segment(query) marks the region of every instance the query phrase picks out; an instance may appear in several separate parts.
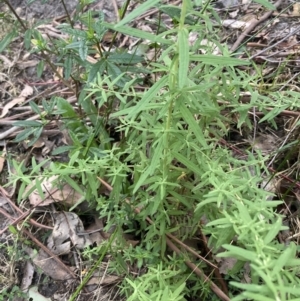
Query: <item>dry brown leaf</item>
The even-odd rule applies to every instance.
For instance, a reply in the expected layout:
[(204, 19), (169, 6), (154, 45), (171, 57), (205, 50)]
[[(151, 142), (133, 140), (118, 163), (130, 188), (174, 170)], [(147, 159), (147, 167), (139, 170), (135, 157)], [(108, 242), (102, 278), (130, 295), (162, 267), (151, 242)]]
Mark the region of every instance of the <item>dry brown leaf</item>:
[(44, 138), (43, 137), (39, 137), (37, 141), (32, 145), (34, 146), (28, 146), (28, 142), (27, 141), (23, 141), (22, 146), (23, 144), (23, 146), (26, 150), (30, 148), (34, 149), (35, 148), (40, 148), (44, 146), (45, 144)]
[(7, 114), (11, 108), (12, 108), (18, 104), (24, 102), (25, 98), (26, 97), (18, 97), (14, 99), (8, 103), (3, 107), (2, 114), (1, 113), (0, 118), (2, 118), (7, 115)]
[(0, 59), (3, 61), (4, 65), (4, 67), (10, 68), (13, 67), (14, 63), (9, 60), (6, 56), (2, 55), (0, 55)]
[(277, 179), (275, 178), (273, 178), (269, 179), (267, 178), (263, 180), (261, 184), (262, 189), (263, 189), (268, 192), (272, 193), (274, 195), (268, 195), (266, 199), (266, 200), (271, 201), (274, 197), (276, 193), (277, 190), (278, 192), (279, 183)]
[[(61, 188), (63, 189), (58, 189), (56, 184), (57, 176), (53, 176), (48, 179), (41, 180), (43, 178), (38, 178), (41, 182), (41, 186), (45, 197), (43, 200), (36, 188), (28, 197), (31, 205), (35, 206), (37, 205), (42, 206), (46, 206), (54, 202), (64, 202), (64, 204), (71, 206), (75, 204), (80, 201), (84, 197), (80, 193), (76, 192), (70, 185), (66, 184)], [(35, 181), (32, 184), (28, 185), (24, 193), (24, 195), (36, 184)]]
[(82, 222), (78, 216), (74, 213), (70, 212), (62, 212), (55, 217), (55, 223), (53, 231), (51, 235), (48, 239), (48, 243), (47, 247), (55, 254), (59, 255), (60, 254), (66, 254), (70, 252), (71, 243), (72, 241), (72, 246), (76, 246), (79, 250), (92, 244), (88, 234), (84, 234), (86, 233), (83, 226)]
[(231, 12), (229, 12), (229, 17), (233, 19), (235, 19), (238, 15), (240, 11), (238, 8), (237, 10), (235, 10)]
[(300, 3), (295, 3), (293, 6), (293, 10), (292, 15), (295, 16), (300, 16)]
[(68, 272), (61, 268), (61, 266), (54, 259), (49, 257), (49, 256), (46, 252), (41, 249), (39, 251), (37, 255), (32, 249), (31, 249), (25, 246), (24, 248), (31, 258), (34, 264), (40, 268), (45, 274), (55, 280), (65, 280), (70, 279), (73, 277)]
[(25, 98), (33, 94), (33, 88), (31, 86), (27, 85), (25, 85), (25, 86), (21, 92), (20, 95), (21, 97), (25, 97)]
[(102, 42), (110, 43), (112, 42), (114, 34), (113, 32), (109, 32), (109, 31), (105, 33), (102, 39), (104, 41)]
[(6, 158), (6, 147), (4, 147), (2, 154), (0, 156), (0, 173), (2, 172), (3, 168)]
[(10, 109), (18, 104), (23, 102), (27, 96), (32, 95), (33, 91), (33, 88), (27, 85), (26, 84), (24, 88), (21, 92), (19, 96), (8, 103), (3, 107), (2, 114), (0, 115), (0, 119), (1, 118), (5, 116), (6, 116)]
[(59, 81), (63, 76), (63, 67), (58, 67), (57, 69), (57, 73), (61, 76), (60, 77), (55, 74), (53, 79), (55, 80), (53, 81)]
[(250, 26), (251, 24), (251, 22), (240, 21), (232, 19), (227, 19), (222, 22), (222, 25), (225, 27), (229, 27), (235, 29), (244, 29)]
[(218, 258), (218, 257), (214, 259), (218, 262), (218, 264), (220, 273), (226, 275), (235, 265), (237, 263), (237, 259), (235, 258), (230, 257), (226, 258)]
[(107, 274), (103, 275), (101, 275), (101, 272), (95, 272), (93, 276), (91, 278), (87, 283), (87, 285), (97, 285), (98, 287), (99, 283), (101, 285), (109, 285), (118, 281), (121, 279), (119, 276), (111, 275)]
[(26, 261), (24, 269), (22, 271), (23, 276), (21, 284), (21, 287), (22, 291), (27, 291), (32, 283), (34, 272), (34, 267), (30, 261)]
[(36, 66), (39, 62), (38, 60), (29, 60), (27, 61), (19, 61), (18, 60), (17, 65), (19, 69), (23, 69)]
[(255, 140), (252, 145), (255, 150), (260, 151), (263, 155), (267, 155), (274, 151), (278, 148), (278, 143), (277, 141), (278, 139), (272, 135), (266, 134), (261, 134), (255, 138)]

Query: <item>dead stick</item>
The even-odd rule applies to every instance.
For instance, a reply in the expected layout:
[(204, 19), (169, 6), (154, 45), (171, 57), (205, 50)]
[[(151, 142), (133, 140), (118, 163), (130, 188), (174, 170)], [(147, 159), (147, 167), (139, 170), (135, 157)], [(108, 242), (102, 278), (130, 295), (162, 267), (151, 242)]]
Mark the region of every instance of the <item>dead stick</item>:
[[(1, 192), (3, 196), (12, 207), (13, 208), (19, 213), (22, 215), (17, 218), (16, 219), (12, 218), (14, 220), (10, 225), (16, 224), (17, 223), (21, 220), (28, 216), (28, 215), (32, 213), (32, 210), (28, 210), (28, 211), (24, 213), (20, 208), (15, 205), (13, 201), (10, 200), (9, 195), (5, 189), (0, 185), (0, 192)], [(45, 228), (51, 230), (53, 230), (53, 228), (48, 226), (46, 226), (37, 222), (33, 219), (29, 219), (30, 223), (37, 227)], [(32, 209), (33, 209), (41, 204), (44, 200), (44, 199), (43, 199), (35, 205)], [(3, 230), (0, 231), (0, 234), (4, 233), (8, 228), (10, 226), (6, 226)], [(46, 194), (45, 199), (48, 197), (48, 195), (47, 195)], [(53, 192), (53, 193), (58, 190), (58, 188)]]
[[(230, 301), (230, 299), (224, 292), (220, 290), (217, 285), (208, 278), (195, 264), (189, 261), (185, 260), (185, 264), (191, 268), (193, 272), (202, 279), (210, 284), (210, 287), (215, 294), (224, 301)], [(177, 255), (180, 255), (181, 253), (179, 249), (167, 238), (167, 243), (170, 248), (175, 251)]]
[[(219, 270), (220, 269), (214, 269), (214, 273), (216, 278), (221, 286), (222, 291), (227, 295), (229, 294), (227, 286)], [(212, 258), (211, 251), (209, 247), (208, 246), (208, 242), (206, 237), (200, 229), (200, 233), (203, 243), (204, 248), (206, 251), (207, 256), (208, 258)]]
[[(10, 226), (17, 224), (19, 222), (29, 215), (31, 212), (28, 211), (22, 214), (22, 215), (15, 219), (4, 210), (0, 208), (0, 213), (13, 221), (14, 222), (12, 222), (2, 230), (0, 231), (0, 235), (2, 235), (9, 227)], [(53, 230), (53, 227), (46, 226), (35, 221), (36, 220), (30, 219), (29, 218), (29, 222), (33, 225), (39, 228), (44, 228), (48, 230)]]

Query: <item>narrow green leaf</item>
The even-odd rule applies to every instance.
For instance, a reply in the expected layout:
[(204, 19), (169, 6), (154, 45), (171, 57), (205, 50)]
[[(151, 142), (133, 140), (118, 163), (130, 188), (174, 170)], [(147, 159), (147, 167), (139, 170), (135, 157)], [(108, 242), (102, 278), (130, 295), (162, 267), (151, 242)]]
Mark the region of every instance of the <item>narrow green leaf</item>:
[(73, 49), (78, 50), (82, 42), (80, 41), (77, 41), (73, 42), (65, 46), (66, 49)]
[(272, 224), (272, 226), (269, 231), (265, 237), (263, 241), (267, 245), (277, 236), (282, 226), (282, 220), (280, 217), (276, 222)]
[[(240, 295), (230, 300), (235, 301), (241, 300), (243, 301), (247, 300), (264, 301), (274, 301), (277, 299), (271, 298), (270, 298), (259, 293), (255, 293), (249, 292), (245, 291), (247, 292), (244, 292)], [(298, 300), (296, 301), (300, 301), (300, 300)], [(292, 301), (291, 299), (290, 301)]]
[(138, 113), (144, 109), (145, 109), (146, 105), (154, 98), (163, 86), (165, 86), (168, 80), (168, 76), (166, 75), (159, 80), (145, 93), (144, 94), (141, 100), (133, 107), (128, 108), (124, 110), (114, 113), (110, 116), (114, 117), (127, 114), (127, 117), (130, 118), (135, 117)]
[(179, 64), (178, 81), (179, 89), (181, 89), (185, 86), (187, 79), (189, 64), (189, 52), (188, 35), (188, 31), (185, 27), (180, 29), (179, 28), (178, 39), (179, 60)]
[[(181, 11), (181, 7), (169, 5), (161, 5), (159, 8), (162, 12), (170, 16), (170, 17), (178, 22), (180, 21)], [(196, 21), (194, 20), (196, 19), (189, 15), (187, 17), (185, 14), (185, 18), (184, 22), (185, 24), (194, 25)]]
[(280, 114), (281, 112), (289, 108), (289, 105), (283, 105), (285, 106), (277, 107), (273, 108), (273, 109), (264, 115), (261, 119), (260, 121), (259, 119), (259, 123), (264, 123), (262, 122), (274, 120), (274, 118)]
[(36, 131), (36, 128), (26, 128), (25, 130), (20, 133), (15, 137), (14, 142), (18, 142), (26, 140), (26, 139)]
[(160, 139), (155, 149), (152, 157), (150, 163), (150, 165), (141, 176), (138, 181), (134, 188), (133, 193), (137, 193), (136, 192), (143, 184), (146, 179), (153, 174), (156, 168), (158, 167), (160, 159), (162, 155), (163, 151), (163, 139)]
[(38, 127), (40, 128), (35, 128), (35, 131), (33, 133), (33, 139), (30, 139), (32, 140), (28, 143), (28, 147), (29, 146), (35, 145), (34, 144), (38, 139), (41, 135), (43, 131), (43, 127)]
[(231, 281), (230, 284), (235, 286), (244, 290), (251, 291), (258, 293), (264, 294), (269, 292), (268, 288), (266, 286), (262, 285), (247, 283), (242, 283)]
[(76, 191), (82, 195), (84, 195), (84, 193), (77, 183), (71, 178), (68, 176), (64, 176), (64, 180)]
[[(253, 275), (256, 272), (257, 275), (262, 278), (262, 279), (268, 287), (272, 292), (275, 297), (277, 294), (277, 289), (275, 284), (270, 276), (268, 272), (268, 270), (264, 271), (260, 268), (262, 267), (260, 265), (259, 267), (254, 264), (250, 264), (250, 266), (253, 270)], [(270, 293), (269, 294), (270, 296)]]
[(271, 10), (276, 10), (276, 8), (273, 4), (268, 1), (264, 0), (254, 0), (254, 2), (258, 3)]
[(64, 99), (60, 97), (56, 97), (55, 100), (57, 104), (57, 106), (58, 112), (54, 112), (57, 114), (61, 114), (65, 119), (68, 124), (68, 129), (75, 132), (79, 130), (79, 129), (83, 132), (87, 131), (85, 126), (83, 124), (79, 119), (78, 115), (71, 104)]
[(255, 252), (247, 250), (244, 249), (236, 246), (226, 244), (222, 247), (226, 249), (229, 250), (218, 254), (217, 256), (220, 257), (235, 257), (242, 260), (254, 262), (257, 260), (257, 255)]
[(104, 59), (100, 59), (96, 64), (94, 64), (90, 70), (88, 77), (88, 82), (89, 82), (93, 81), (96, 77), (99, 72), (101, 76), (102, 75), (105, 69), (106, 64)]
[(72, 149), (74, 149), (74, 146), (61, 146), (59, 147), (58, 147), (51, 152), (52, 155), (56, 155), (70, 151)]
[(73, 62), (73, 60), (71, 56), (67, 56), (64, 63), (64, 75), (65, 79), (69, 79), (72, 72)]
[(286, 264), (286, 267), (291, 267), (300, 266), (300, 259), (292, 258), (290, 258)]
[(107, 60), (112, 63), (123, 64), (136, 64), (141, 62), (144, 61), (144, 58), (140, 56), (134, 54), (126, 53), (114, 53), (110, 55)]
[(189, 209), (193, 208), (192, 207), (192, 203), (188, 197), (184, 195), (179, 194), (176, 192), (172, 190), (170, 190), (169, 193), (175, 198), (176, 202), (178, 201), (188, 208)]
[(198, 141), (203, 147), (207, 147), (206, 139), (204, 137), (203, 133), (203, 129), (199, 126), (195, 120), (195, 118), (186, 106), (185, 104), (185, 100), (182, 96), (180, 100), (180, 111), (182, 115), (182, 117), (186, 122), (189, 127), (192, 131), (196, 137)]
[(104, 22), (103, 25), (108, 28), (124, 34), (127, 35), (136, 37), (140, 38), (144, 40), (148, 40), (154, 43), (159, 43), (169, 45), (173, 44), (174, 42), (170, 40), (165, 39), (159, 36), (154, 35), (148, 32), (143, 31), (135, 28), (127, 27), (129, 26), (116, 27), (116, 26), (109, 23)]
[(248, 65), (251, 63), (248, 61), (239, 59), (228, 57), (214, 55), (210, 54), (200, 55), (196, 54), (198, 55), (190, 55), (190, 60), (193, 61), (199, 61), (205, 63), (203, 64), (208, 64), (218, 66), (235, 66)]
[(107, 60), (106, 65), (108, 74), (114, 81), (117, 77), (118, 79), (115, 84), (121, 87), (123, 87), (126, 83), (126, 79), (125, 81), (124, 75), (118, 66), (108, 61)]
[(228, 218), (219, 218), (217, 219), (212, 221), (206, 224), (208, 225), (205, 226), (209, 227), (214, 226), (221, 226), (223, 227), (225, 225), (230, 225), (231, 227), (230, 222)]
[(29, 104), (33, 111), (37, 114), (41, 114), (41, 110), (40, 109), (36, 103), (32, 101), (30, 101)]
[(26, 49), (27, 49), (28, 51), (31, 46), (31, 41), (32, 29), (27, 29), (24, 35), (24, 44)]
[(86, 59), (88, 51), (88, 46), (87, 48), (86, 42), (85, 40), (81, 40), (79, 46), (79, 54), (80, 58), (84, 61)]
[(6, 35), (1, 39), (0, 44), (0, 53), (3, 52), (13, 39), (16, 35), (16, 31), (14, 30), (12, 31)]
[(123, 18), (121, 21), (116, 24), (116, 27), (120, 27), (125, 25), (125, 24), (130, 22), (142, 14), (155, 5), (161, 1), (159, 0), (147, 0), (147, 1), (141, 4), (134, 10)]
[(18, 232), (14, 226), (13, 225), (9, 225), (8, 228), (11, 233), (17, 235), (18, 233)]
[(98, 115), (98, 111), (96, 107), (92, 101), (90, 97), (86, 97), (83, 101), (80, 102), (80, 104), (82, 107), (84, 111), (90, 119), (92, 123), (95, 127), (99, 125), (99, 121), (98, 118), (103, 118), (99, 116)]
[[(248, 210), (249, 210), (245, 205), (245, 204), (238, 202), (236, 202), (236, 205), (238, 209), (240, 218), (243, 219), (243, 220), (245, 224), (247, 223), (251, 224), (252, 220), (251, 216), (250, 215)], [(234, 193), (233, 190), (232, 193)]]
[(196, 174), (200, 176), (202, 175), (201, 170), (192, 162), (188, 159), (182, 155), (174, 151), (171, 151), (172, 155), (180, 162), (186, 166), (189, 170), (194, 172)]
[(44, 192), (45, 193), (48, 195), (49, 191), (43, 191), (46, 190), (42, 188), (40, 179), (38, 178), (36, 178), (35, 182), (35, 186), (39, 195), (42, 200), (44, 200), (45, 196)]
[(176, 299), (174, 298), (178, 298), (183, 291), (186, 285), (186, 283), (184, 282), (176, 288), (173, 292), (172, 295), (173, 293), (173, 298)]
[(293, 241), (290, 244), (279, 257), (274, 265), (272, 272), (271, 272), (274, 276), (280, 273), (280, 272), (290, 259), (290, 258), (294, 258), (296, 253), (296, 246)]
[(68, 162), (69, 166), (73, 166), (74, 164), (77, 160), (81, 152), (81, 150), (77, 149), (76, 148), (75, 152), (73, 152), (69, 162), (69, 164)]
[(44, 70), (44, 60), (43, 60), (39, 61), (39, 62), (37, 66), (37, 75), (39, 79), (42, 75)]

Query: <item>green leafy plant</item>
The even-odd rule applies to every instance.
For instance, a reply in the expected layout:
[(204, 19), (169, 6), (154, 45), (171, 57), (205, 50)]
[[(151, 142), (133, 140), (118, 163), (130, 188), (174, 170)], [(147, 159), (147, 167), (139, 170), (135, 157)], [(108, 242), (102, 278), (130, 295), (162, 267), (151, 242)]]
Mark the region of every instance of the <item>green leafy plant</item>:
[(178, 272), (165, 270), (162, 266), (156, 268), (150, 268), (147, 274), (139, 277), (137, 281), (132, 281), (127, 278), (126, 280), (133, 289), (133, 293), (129, 296), (127, 296), (127, 301), (134, 301), (141, 300), (145, 301), (152, 300), (166, 301), (168, 300), (177, 301), (181, 301), (185, 300), (183, 291), (185, 286), (185, 283), (181, 281), (176, 282), (175, 278), (178, 276)]
[[(251, 66), (251, 61), (232, 56), (226, 46), (220, 43), (212, 20), (215, 13), (208, 0), (197, 12), (192, 1), (183, 0), (181, 10), (171, 5), (160, 6), (160, 1), (147, 0), (115, 24), (105, 23), (102, 15), (96, 17), (79, 7), (73, 21), (61, 26), (61, 30), (68, 35), (68, 39), (54, 39), (52, 48), (37, 29), (31, 28), (25, 34), (27, 42), (32, 40), (34, 47), (31, 51), (40, 54), (55, 72), (57, 66), (64, 67), (64, 74), (59, 76), (62, 82), (76, 94), (79, 108), (75, 109), (67, 100), (57, 97), (42, 103), (43, 109), (34, 103), (30, 103), (32, 110), (40, 116), (41, 121), (22, 121), (15, 124), (26, 129), (15, 138), (17, 142), (30, 138), (33, 145), (53, 114), (59, 119), (70, 138), (70, 145), (57, 148), (53, 154), (68, 152), (69, 163), (53, 162), (42, 173), (43, 179), (55, 175), (81, 193), (106, 221), (106, 230), (116, 226), (117, 243), (110, 249), (113, 259), (110, 269), (123, 276), (122, 293), (130, 300), (184, 300), (203, 294), (203, 300), (213, 300), (214, 296), (207, 291), (211, 284), (187, 271), (186, 262), (195, 260), (183, 253), (177, 256), (168, 243), (170, 233), (182, 241), (198, 237), (200, 232), (208, 238), (208, 246), (216, 257), (234, 258), (238, 261), (227, 276), (230, 300), (299, 300), (299, 263), (296, 244), (282, 245), (275, 238), (284, 229), (281, 215), (275, 211), (281, 201), (266, 201), (270, 193), (259, 187), (262, 182), (261, 170), (271, 177), (266, 165), (268, 157), (247, 152), (247, 160), (238, 159), (220, 142), (229, 132), (234, 121), (238, 129), (245, 127), (252, 131), (252, 121), (247, 113), (254, 107), (265, 114), (263, 121), (276, 128), (275, 117), (287, 108), (299, 108), (298, 92), (271, 92), (268, 96), (258, 92), (258, 79), (243, 71), (240, 66)], [(159, 50), (153, 61), (145, 61), (144, 57), (123, 49), (104, 50), (101, 44), (107, 30), (141, 39)], [(174, 27), (168, 30), (157, 29), (157, 35), (130, 26), (130, 22), (155, 5), (163, 13), (172, 17)], [(19, 198), (20, 202), (26, 185), (39, 177), (41, 165), (32, 160), (32, 170), (24, 172), (24, 167), (14, 163), (16, 171), (10, 183), (21, 182)], [(113, 187), (109, 196), (99, 195), (100, 179), (104, 179)], [(139, 239), (138, 247), (126, 246), (124, 232), (134, 235)], [(241, 274), (245, 264), (249, 264), (251, 271), (251, 283), (242, 283)], [(104, 252), (102, 247), (83, 252), (87, 259)], [(143, 91), (140, 87), (148, 73), (152, 74), (151, 84)], [(134, 278), (129, 271), (130, 265), (145, 271)], [(240, 103), (240, 93), (247, 91), (250, 96), (250, 102)], [(197, 268), (210, 272), (205, 262), (197, 262)], [(98, 62), (90, 62), (89, 55), (99, 54)], [(198, 34), (194, 45), (190, 45), (190, 34)], [(40, 181), (36, 181), (32, 189), (42, 190)], [(85, 29), (74, 28), (75, 21), (84, 25)], [(257, 1), (268, 7), (274, 7), (267, 1)], [(237, 122), (230, 114), (238, 114)], [(71, 78), (76, 88), (68, 83)]]

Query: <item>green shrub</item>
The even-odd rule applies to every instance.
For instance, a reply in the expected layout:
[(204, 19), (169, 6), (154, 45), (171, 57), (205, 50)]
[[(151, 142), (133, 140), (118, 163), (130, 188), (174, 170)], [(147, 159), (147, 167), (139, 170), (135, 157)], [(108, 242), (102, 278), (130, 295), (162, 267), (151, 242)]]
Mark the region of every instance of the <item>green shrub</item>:
[[(185, 267), (186, 255), (178, 256), (167, 247), (167, 234), (173, 234), (182, 241), (196, 237), (201, 230), (209, 239), (209, 246), (217, 257), (231, 257), (237, 260), (236, 264), (227, 276), (231, 300), (297, 300), (300, 296), (298, 272), (297, 246), (293, 243), (282, 245), (275, 239), (279, 232), (285, 229), (276, 208), (282, 201), (266, 201), (270, 193), (258, 187), (262, 181), (261, 170), (269, 174), (265, 164), (268, 158), (264, 156), (255, 156), (249, 152), (246, 161), (238, 159), (220, 142), (229, 132), (234, 121), (232, 115), (238, 116), (237, 127), (252, 129), (252, 123), (247, 113), (254, 107), (266, 114), (263, 120), (276, 127), (274, 119), (283, 109), (300, 106), (294, 99), (300, 95), (295, 92), (270, 92), (267, 96), (258, 92), (258, 80), (239, 67), (252, 65), (248, 59), (236, 59), (219, 40), (216, 16), (208, 1), (198, 12), (193, 8), (192, 1), (184, 0), (181, 9), (149, 0), (144, 2), (115, 25), (104, 22), (103, 17), (93, 18), (90, 12), (79, 14), (75, 20), (87, 26), (85, 30), (74, 29), (71, 24), (61, 26), (61, 30), (69, 35), (69, 40), (54, 40), (55, 47), (50, 47), (36, 29), (27, 30), (25, 43), (35, 52), (43, 54), (49, 53), (45, 61), (54, 68), (58, 65), (64, 67), (63, 82), (71, 78), (82, 87), (78, 93), (78, 103), (84, 118), (88, 117), (89, 123), (84, 122), (77, 110), (65, 100), (57, 97), (43, 104), (45, 109), (44, 122), (37, 124), (17, 124), (26, 128), (16, 139), (20, 141), (32, 135), (37, 139), (49, 115), (60, 116), (72, 142), (69, 146), (56, 149), (55, 154), (68, 151), (70, 160), (66, 163), (54, 162), (43, 172), (43, 176), (60, 175), (60, 179), (68, 183), (85, 197), (107, 221), (107, 228), (115, 227), (119, 243), (110, 248), (114, 259), (110, 269), (125, 276), (121, 291), (130, 300), (185, 300), (202, 294), (203, 300), (212, 300), (216, 298), (209, 290), (209, 284), (194, 275)], [(100, 44), (107, 29), (139, 38), (156, 50), (155, 60), (149, 62), (141, 55), (133, 54), (125, 50), (103, 51)], [(159, 34), (146, 33), (127, 24), (154, 5), (172, 17), (174, 28), (167, 30), (156, 29)], [(29, 181), (40, 173), (38, 166), (33, 162), (34, 167), (30, 174), (23, 174), (20, 169), (13, 181), (21, 180), (21, 192)], [(124, 247), (123, 231), (136, 235), (141, 240), (137, 247)], [(97, 194), (101, 184), (97, 177), (104, 178), (114, 188), (108, 197)], [(245, 262), (251, 266), (251, 283), (243, 283), (241, 278)], [(127, 271), (128, 264), (147, 269), (140, 277), (134, 277)], [(94, 44), (102, 57), (94, 64), (87, 61), (87, 56), (95, 53)], [(151, 73), (151, 85), (146, 91), (140, 90), (140, 84)], [(247, 103), (240, 103), (240, 92), (250, 92), (251, 100)], [(85, 251), (86, 257), (103, 252), (103, 248)], [(196, 39), (191, 46), (189, 40), (192, 33), (196, 34)], [(199, 268), (208, 271), (208, 266), (198, 262)], [(35, 48), (31, 48), (28, 41), (34, 37)], [(140, 208), (140, 213), (135, 214), (133, 208)], [(151, 218), (152, 224), (146, 223), (146, 218)], [(228, 115), (222, 114), (226, 108)], [(55, 110), (46, 110), (49, 106)], [(118, 137), (112, 137), (113, 131)]]

